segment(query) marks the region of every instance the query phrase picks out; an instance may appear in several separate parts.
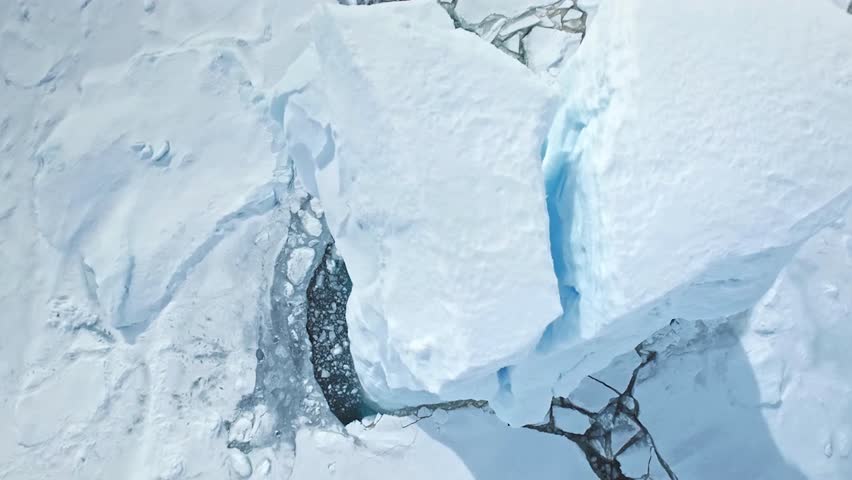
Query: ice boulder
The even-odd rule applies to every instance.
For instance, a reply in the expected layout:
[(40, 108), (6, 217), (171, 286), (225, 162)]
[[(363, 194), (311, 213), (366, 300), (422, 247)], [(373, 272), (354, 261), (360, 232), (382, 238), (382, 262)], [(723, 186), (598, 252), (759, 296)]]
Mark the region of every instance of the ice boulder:
[[(283, 117), (302, 180), (318, 193), (331, 231), (352, 278), (353, 288), (347, 309), (353, 357), (366, 393), (385, 407), (464, 397), (488, 398), (497, 388), (497, 371), (507, 364), (516, 363), (535, 347), (544, 329), (562, 312), (551, 255), (540, 149), (559, 101), (556, 88), (472, 33), (454, 29), (451, 19), (436, 2), (418, 1), (359, 8), (327, 7), (318, 13), (314, 23), (315, 49), (307, 52), (302, 73), (291, 72)], [(294, 79), (311, 70), (311, 57), (320, 65), (312, 85)]]

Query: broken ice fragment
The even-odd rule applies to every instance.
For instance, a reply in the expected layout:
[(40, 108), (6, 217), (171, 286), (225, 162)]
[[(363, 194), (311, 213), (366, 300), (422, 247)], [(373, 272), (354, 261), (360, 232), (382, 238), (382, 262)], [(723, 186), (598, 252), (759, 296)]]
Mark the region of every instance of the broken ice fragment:
[(167, 139), (156, 152), (152, 155), (151, 161), (155, 163), (167, 164), (170, 156), (170, 149), (171, 151), (170, 143)]
[(298, 284), (304, 279), (314, 260), (315, 253), (313, 248), (303, 247), (293, 251), (287, 261), (287, 278), (294, 284)]
[(249, 457), (238, 451), (233, 451), (230, 456), (230, 464), (232, 472), (240, 478), (248, 478), (252, 473), (252, 467)]

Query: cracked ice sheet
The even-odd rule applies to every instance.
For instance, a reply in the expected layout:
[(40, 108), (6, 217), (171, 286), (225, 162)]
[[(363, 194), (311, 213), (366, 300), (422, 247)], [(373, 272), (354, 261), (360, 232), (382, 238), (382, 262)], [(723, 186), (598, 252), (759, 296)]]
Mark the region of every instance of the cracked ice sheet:
[[(434, 2), (418, 1), (376, 5), (368, 8), (328, 7), (315, 19), (315, 41), (334, 145), (332, 161), (315, 158), (316, 171), (300, 169), (301, 178), (314, 177), (331, 231), (354, 282), (347, 313), (356, 366), (367, 393), (386, 408), (428, 402), (437, 395), (447, 399), (488, 397), (496, 390), (496, 370), (524, 355), (533, 347), (547, 324), (561, 313), (550, 253), (539, 152), (557, 97), (551, 85), (471, 33), (454, 29), (446, 13)], [(307, 130), (301, 136), (314, 138)]]
[[(266, 117), (265, 87), (305, 45), (305, 15), (316, 2), (192, 0), (179, 2), (93, 2), (81, 9), (80, 2), (4, 2), (0, 7), (0, 104), (5, 105), (0, 117), (0, 258), (3, 264), (0, 292), (4, 340), (0, 346), (0, 425), (0, 477), (18, 480), (34, 478), (226, 478), (229, 464), (222, 419), (230, 416), (242, 395), (252, 390), (258, 318), (269, 313), (267, 279), (289, 222), (286, 199), (273, 195), (277, 183), (286, 181), (275, 127)], [(128, 337), (113, 326), (138, 326)]]
[[(561, 281), (579, 290), (579, 304), (567, 323), (554, 328), (553, 348), (512, 369), (513, 399), (495, 407), (498, 412), (529, 406), (525, 419), (535, 421), (553, 378), (560, 377), (559, 391), (569, 392), (583, 376), (602, 367), (618, 352), (626, 351), (673, 318), (716, 318), (749, 309), (766, 291), (801, 243), (845, 211), (852, 197), (852, 137), (844, 129), (852, 102), (852, 46), (849, 19), (826, 2), (784, 1), (784, 9), (770, 1), (741, 2), (729, 0), (698, 6), (670, 0), (650, 0), (639, 5), (634, 2), (603, 2), (585, 40), (560, 77), (570, 97), (552, 128), (544, 163), (552, 200), (564, 225), (561, 235), (565, 260)], [(762, 35), (752, 35), (755, 23), (762, 24)], [(568, 180), (560, 191), (559, 176), (564, 172)]]
[[(42, 165), (35, 180), (37, 219), (45, 239), (57, 250), (80, 256), (79, 260), (90, 268), (100, 305), (115, 327), (139, 326), (143, 330), (167, 306), (191, 269), (243, 220), (267, 213), (278, 204), (275, 193), (289, 179), (275, 178), (276, 156), (269, 151), (269, 142), (261, 114), (237, 116), (234, 112), (251, 111), (253, 93), (239, 54), (231, 49), (203, 52), (188, 50), (138, 56), (130, 60), (127, 69), (106, 69), (88, 72), (82, 82), (82, 99), (46, 140), (36, 155)], [(181, 123), (205, 128), (179, 129)]]
[(478, 23), (485, 19), (488, 15), (495, 14), (511, 17), (521, 14), (529, 9), (551, 3), (545, 0), (459, 0), (455, 9), (457, 14), (465, 20), (471, 23)]

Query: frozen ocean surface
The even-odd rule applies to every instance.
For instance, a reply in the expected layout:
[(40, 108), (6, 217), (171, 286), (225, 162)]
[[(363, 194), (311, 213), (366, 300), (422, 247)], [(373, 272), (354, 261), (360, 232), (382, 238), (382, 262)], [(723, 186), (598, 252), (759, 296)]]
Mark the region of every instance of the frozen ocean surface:
[(848, 347), (852, 337), (852, 6), (846, 0), (722, 0), (709, 4), (674, 1), (407, 0), (394, 2), (313, 0), (12, 0), (0, 2), (0, 449), (0, 479), (353, 479), (430, 478), (498, 480), (520, 479), (852, 479), (852, 383)]

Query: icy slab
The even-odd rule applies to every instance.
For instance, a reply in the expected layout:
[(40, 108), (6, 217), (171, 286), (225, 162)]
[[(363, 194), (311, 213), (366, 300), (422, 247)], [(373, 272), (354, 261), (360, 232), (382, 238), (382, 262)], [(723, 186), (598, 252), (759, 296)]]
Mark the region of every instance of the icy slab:
[[(315, 184), (340, 253), (346, 262), (354, 285), (347, 313), (353, 352), (360, 377), (368, 394), (386, 407), (414, 404), (439, 397), (485, 398), (496, 390), (495, 372), (504, 365), (518, 360), (532, 350), (546, 326), (562, 312), (550, 255), (540, 149), (558, 99), (554, 90), (524, 67), (470, 33), (454, 29), (445, 11), (433, 2), (418, 1), (378, 5), (367, 8), (328, 7), (315, 20), (315, 42), (331, 135), (321, 137), (323, 115), (306, 116), (283, 109), (290, 137), (322, 140), (302, 140), (304, 157), (312, 163), (297, 161), (301, 178)], [(309, 118), (300, 127), (296, 118)], [(291, 104), (300, 108), (296, 97)]]
[[(570, 97), (550, 132), (544, 161), (554, 232), (556, 266), (563, 292), (577, 292), (576, 305), (565, 321), (554, 325), (537, 355), (511, 370), (512, 397), (494, 407), (504, 416), (524, 421), (540, 418), (532, 406), (546, 402), (553, 379), (560, 376), (560, 388), (570, 391), (583, 376), (603, 366), (618, 351), (627, 351), (673, 318), (716, 318), (749, 309), (767, 290), (801, 244), (844, 212), (852, 199), (852, 137), (840, 126), (848, 123), (852, 94), (852, 46), (849, 19), (826, 2), (787, 1), (781, 10), (765, 2), (723, 2), (696, 8), (679, 2), (656, 0), (641, 4), (609, 2), (601, 6), (582, 46), (560, 77)], [(749, 33), (755, 22), (766, 31), (758, 37)], [(705, 26), (725, 25), (724, 30)]]

